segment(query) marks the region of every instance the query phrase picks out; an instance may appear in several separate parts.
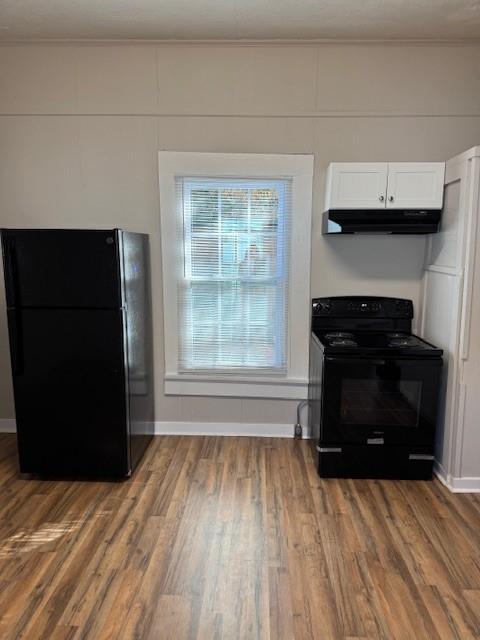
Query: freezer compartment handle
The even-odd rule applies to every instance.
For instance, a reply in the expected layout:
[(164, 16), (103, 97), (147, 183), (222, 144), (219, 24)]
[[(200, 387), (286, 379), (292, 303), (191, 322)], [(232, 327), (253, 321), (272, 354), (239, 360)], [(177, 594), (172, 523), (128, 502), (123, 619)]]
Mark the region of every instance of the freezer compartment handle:
[(12, 308), (7, 310), (8, 318), (8, 327), (10, 347), (12, 370), (13, 375), (21, 375), (23, 372), (23, 363), (22, 332), (20, 316), (17, 310)]
[(7, 303), (7, 308), (17, 307), (18, 302), (17, 295), (16, 272), (15, 249), (15, 242), (13, 238), (4, 236), (3, 246), (3, 250), (5, 277), (5, 284)]

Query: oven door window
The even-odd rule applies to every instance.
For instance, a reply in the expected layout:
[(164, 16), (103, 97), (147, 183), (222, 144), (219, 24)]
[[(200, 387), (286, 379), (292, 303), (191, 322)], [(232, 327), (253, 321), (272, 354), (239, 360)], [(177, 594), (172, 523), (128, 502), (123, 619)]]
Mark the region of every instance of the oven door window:
[(370, 380), (366, 379), (344, 378), (342, 382), (340, 405), (340, 412), (341, 422), (346, 425), (356, 425), (386, 427), (419, 427), (422, 393), (423, 382), (418, 380), (380, 379)]
[(442, 359), (420, 360), (368, 360), (335, 358), (326, 358), (324, 371), (322, 397), (321, 438), (326, 442), (367, 443), (370, 438), (383, 438), (386, 444), (431, 444), (435, 428)]

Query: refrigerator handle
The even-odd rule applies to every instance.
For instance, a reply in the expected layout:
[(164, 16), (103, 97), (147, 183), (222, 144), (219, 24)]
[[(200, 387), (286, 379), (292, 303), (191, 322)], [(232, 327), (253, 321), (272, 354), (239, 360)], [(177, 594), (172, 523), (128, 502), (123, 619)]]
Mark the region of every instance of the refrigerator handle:
[(6, 289), (7, 307), (9, 308), (17, 306), (17, 299), (16, 290), (17, 286), (16, 281), (15, 254), (15, 242), (13, 238), (8, 238), (5, 243), (4, 248), (5, 285)]
[(21, 335), (22, 335), (18, 310), (12, 308), (7, 310), (8, 316), (8, 327), (9, 335), (12, 370), (12, 374), (17, 376), (23, 374), (23, 359)]

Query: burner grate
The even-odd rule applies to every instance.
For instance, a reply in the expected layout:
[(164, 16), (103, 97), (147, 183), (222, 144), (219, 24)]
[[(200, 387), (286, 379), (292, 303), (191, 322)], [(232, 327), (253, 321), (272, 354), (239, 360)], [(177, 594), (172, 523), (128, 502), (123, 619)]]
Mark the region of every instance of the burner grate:
[(330, 346), (357, 346), (357, 344), (354, 340), (346, 338), (337, 338), (329, 341)]

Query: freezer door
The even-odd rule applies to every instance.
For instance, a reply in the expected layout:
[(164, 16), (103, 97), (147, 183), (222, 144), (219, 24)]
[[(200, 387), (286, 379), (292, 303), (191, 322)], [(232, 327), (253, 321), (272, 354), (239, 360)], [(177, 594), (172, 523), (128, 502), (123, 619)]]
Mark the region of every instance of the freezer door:
[(8, 314), (20, 464), (21, 472), (40, 473), (54, 476), (123, 477), (130, 473), (130, 464), (123, 347), (123, 319), (121, 310), (65, 310), (11, 309)]
[(118, 232), (114, 230), (107, 231), (85, 230), (6, 230), (1, 232), (8, 307), (93, 308), (117, 308), (121, 306), (118, 240)]

